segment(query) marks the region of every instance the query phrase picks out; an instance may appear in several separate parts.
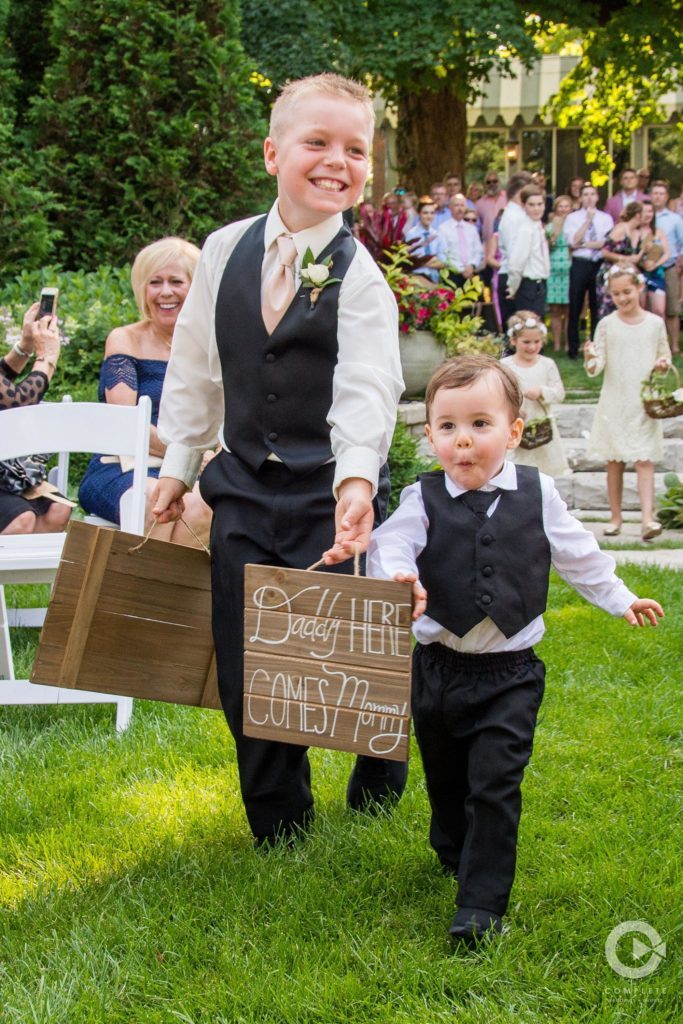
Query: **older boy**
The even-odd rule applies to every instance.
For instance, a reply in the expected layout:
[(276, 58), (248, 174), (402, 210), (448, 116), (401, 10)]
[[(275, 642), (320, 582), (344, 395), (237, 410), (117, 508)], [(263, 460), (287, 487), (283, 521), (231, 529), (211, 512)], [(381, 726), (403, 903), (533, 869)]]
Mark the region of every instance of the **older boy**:
[(636, 598), (614, 574), (614, 560), (600, 551), (594, 538), (568, 511), (549, 477), (505, 460), (506, 452), (518, 446), (524, 424), (519, 415), (522, 396), (516, 379), (492, 357), (473, 356), (451, 359), (436, 372), (427, 388), (427, 435), (443, 471), (427, 474), (403, 492), (400, 508), (373, 535), (368, 556), (368, 575), (413, 581), (416, 646), (413, 667), (413, 715), (432, 811), (430, 840), (445, 870), (458, 877), (457, 911), (449, 932), (454, 939), (472, 945), (488, 932), (500, 931), (514, 876), (523, 771), (531, 754), (536, 717), (544, 689), (545, 668), (532, 649), (542, 637), (550, 566), (591, 602), (637, 626), (664, 614), (656, 601)]
[[(202, 474), (202, 495), (214, 511), (212, 534), (213, 625), (221, 699), (236, 745), (242, 792), (249, 823), (257, 842), (268, 842), (280, 835), (291, 836), (311, 819), (313, 804), (306, 747), (245, 738), (242, 729), (243, 566), (250, 562), (304, 568), (317, 561), (326, 547), (331, 565), (348, 558), (341, 541), (367, 546), (374, 516), (373, 502), (390, 444), (402, 386), (395, 300), (372, 259), (343, 224), (342, 213), (359, 200), (366, 179), (374, 116), (367, 90), (356, 83), (327, 73), (289, 84), (275, 103), (264, 149), (266, 171), (277, 178), (278, 198), (268, 215), (230, 224), (209, 237), (176, 328), (159, 417), (159, 432), (168, 446), (153, 512), (163, 522), (179, 513), (204, 449), (219, 435), (223, 449)], [(359, 757), (349, 784), (348, 798), (353, 808), (401, 794), (405, 781), (405, 766)]]

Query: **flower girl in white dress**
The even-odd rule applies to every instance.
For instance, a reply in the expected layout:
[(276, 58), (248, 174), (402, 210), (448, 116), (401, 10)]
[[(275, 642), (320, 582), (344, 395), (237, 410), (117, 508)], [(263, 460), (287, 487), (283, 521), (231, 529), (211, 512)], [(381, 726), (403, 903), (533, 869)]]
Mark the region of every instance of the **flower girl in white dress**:
[[(502, 363), (517, 376), (524, 396), (521, 414), (525, 423), (548, 416), (550, 404), (563, 402), (565, 392), (555, 361), (540, 354), (547, 338), (547, 327), (536, 313), (529, 311), (518, 311), (508, 321), (508, 336), (510, 345), (515, 347), (515, 353), (502, 359)], [(553, 437), (547, 444), (534, 449), (515, 448), (507, 457), (519, 464), (535, 466), (543, 473), (555, 477), (567, 472), (569, 468), (556, 424), (553, 419)]]
[(607, 461), (607, 483), (611, 520), (604, 532), (608, 537), (620, 533), (622, 518), (623, 473), (626, 461), (635, 464), (642, 515), (641, 540), (650, 540), (662, 532), (662, 526), (654, 517), (654, 462), (663, 458), (662, 421), (647, 417), (641, 398), (641, 384), (653, 370), (666, 371), (671, 361), (664, 319), (642, 309), (640, 300), (644, 280), (635, 267), (628, 264), (615, 264), (607, 276), (606, 282), (616, 310), (598, 322), (593, 342), (586, 342), (584, 349), (585, 368), (589, 376), (595, 376), (604, 370), (604, 379), (589, 441), (590, 453)]

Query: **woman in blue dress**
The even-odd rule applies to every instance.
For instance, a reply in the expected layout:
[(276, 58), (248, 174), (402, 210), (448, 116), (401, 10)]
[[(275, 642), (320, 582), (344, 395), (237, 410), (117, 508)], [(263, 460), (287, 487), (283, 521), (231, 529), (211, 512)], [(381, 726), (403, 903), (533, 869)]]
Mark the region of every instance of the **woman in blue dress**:
[[(180, 238), (169, 237), (153, 243), (141, 250), (134, 262), (131, 275), (132, 287), (141, 316), (141, 321), (114, 329), (105, 342), (105, 357), (100, 371), (99, 400), (122, 405), (135, 405), (140, 395), (148, 395), (152, 402), (152, 423), (150, 439), (150, 467), (148, 472), (147, 503), (155, 487), (165, 447), (158, 437), (156, 426), (163, 383), (170, 354), (174, 327), (188, 292), (199, 256), (197, 247)], [(79, 488), (79, 502), (88, 513), (120, 524), (120, 503), (132, 486), (133, 469), (125, 471), (118, 460), (94, 455)], [(211, 514), (196, 487), (184, 497), (184, 518), (202, 540), (208, 544)], [(155, 527), (155, 538), (190, 546), (198, 546), (196, 541), (182, 522)], [(146, 530), (152, 521), (147, 508), (146, 513)]]

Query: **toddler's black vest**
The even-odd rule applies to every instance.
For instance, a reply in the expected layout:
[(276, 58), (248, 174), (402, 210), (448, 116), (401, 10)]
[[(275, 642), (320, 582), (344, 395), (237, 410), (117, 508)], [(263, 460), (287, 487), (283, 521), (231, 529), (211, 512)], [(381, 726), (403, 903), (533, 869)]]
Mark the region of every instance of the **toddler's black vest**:
[(486, 617), (490, 618), (506, 637), (513, 636), (545, 611), (550, 569), (550, 546), (543, 528), (541, 487), (538, 471), (533, 467), (516, 466), (517, 490), (502, 490), (496, 511), (483, 524), (459, 498), (453, 498), (446, 489), (442, 470), (420, 476), (422, 496), (429, 523), (427, 545), (417, 561), (420, 578), (428, 593), (426, 614), (460, 638)]
[[(215, 318), (217, 344), (222, 370), (225, 404), (224, 436), (227, 446), (256, 472), (273, 451), (294, 473), (308, 473), (331, 459), (330, 428), (327, 418), (332, 402), (332, 382), (338, 355), (337, 333), (339, 284), (325, 286), (313, 307), (310, 301), (311, 290), (301, 286), (272, 335), (268, 335), (261, 313), (261, 270), (264, 253), (265, 216), (249, 227), (237, 244), (226, 265), (217, 296)], [(342, 280), (355, 254), (357, 245), (345, 225), (316, 260), (332, 256), (331, 276)]]

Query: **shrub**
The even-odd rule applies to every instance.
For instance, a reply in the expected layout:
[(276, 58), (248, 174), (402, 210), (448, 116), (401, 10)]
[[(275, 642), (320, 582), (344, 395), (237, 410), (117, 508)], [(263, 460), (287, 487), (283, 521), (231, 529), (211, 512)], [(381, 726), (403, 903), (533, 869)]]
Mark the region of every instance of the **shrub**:
[(143, 245), (166, 234), (179, 234), (201, 243), (207, 233), (225, 222), (264, 208), (273, 189), (263, 166), (262, 143), (266, 127), (250, 76), (251, 68), (239, 42), (238, 0), (189, 0), (180, 6), (173, 0), (55, 0), (49, 11), (49, 41), (55, 56), (46, 66), (41, 93), (32, 104), (26, 129), (32, 160), (38, 161), (42, 185), (56, 194), (62, 206), (55, 220), (63, 235), (58, 258), (68, 268), (129, 261)]
[(396, 425), (388, 458), (389, 467), (391, 478), (391, 493), (389, 505), (389, 513), (393, 512), (399, 503), (401, 491), (407, 486), (413, 483), (420, 474), (432, 468), (433, 462), (419, 454), (419, 440), (411, 434), (403, 421), (399, 418)]

